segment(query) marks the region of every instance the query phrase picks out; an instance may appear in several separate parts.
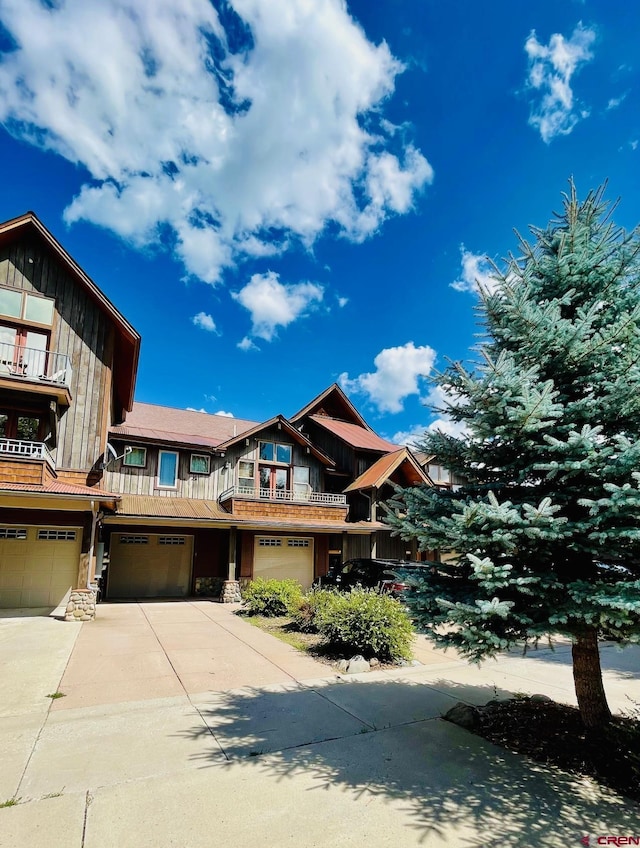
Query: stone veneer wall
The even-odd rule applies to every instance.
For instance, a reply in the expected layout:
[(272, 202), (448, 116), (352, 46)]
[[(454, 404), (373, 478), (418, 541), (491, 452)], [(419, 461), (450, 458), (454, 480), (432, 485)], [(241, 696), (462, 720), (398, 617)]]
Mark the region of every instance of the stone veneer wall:
[(89, 589), (76, 589), (71, 591), (70, 597), (66, 607), (65, 621), (87, 621), (94, 620), (96, 615), (96, 593)]
[(221, 597), (221, 601), (224, 603), (240, 603), (242, 599), (239, 581), (228, 580), (224, 582)]

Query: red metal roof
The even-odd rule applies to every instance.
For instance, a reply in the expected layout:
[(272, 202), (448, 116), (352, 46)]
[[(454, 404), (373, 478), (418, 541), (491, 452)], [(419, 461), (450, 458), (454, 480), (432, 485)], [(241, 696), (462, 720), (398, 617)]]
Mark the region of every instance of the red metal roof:
[(185, 410), (145, 403), (136, 402), (123, 424), (111, 427), (109, 432), (114, 436), (129, 438), (137, 437), (149, 440), (188, 444), (212, 448), (256, 426), (257, 422), (220, 415), (215, 415), (197, 411)]
[(97, 500), (117, 500), (120, 496), (101, 489), (78, 485), (56, 480), (52, 480), (43, 484), (31, 483), (4, 483), (0, 484), (0, 490), (7, 491), (41, 494), (45, 494), (78, 496), (90, 498)]
[(372, 431), (355, 424), (319, 415), (310, 415), (310, 419), (330, 432), (354, 448), (376, 451), (386, 453), (398, 451), (398, 445), (384, 440)]

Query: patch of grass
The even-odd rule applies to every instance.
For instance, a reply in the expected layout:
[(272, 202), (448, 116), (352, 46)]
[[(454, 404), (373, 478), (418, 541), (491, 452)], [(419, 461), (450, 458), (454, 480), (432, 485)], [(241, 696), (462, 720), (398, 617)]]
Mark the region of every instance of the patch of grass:
[(14, 806), (18, 805), (21, 799), (20, 797), (15, 797), (0, 803), (0, 808), (5, 808)]
[(61, 791), (49, 793), (43, 796), (42, 796), (41, 800), (51, 799), (52, 798), (60, 797), (64, 794), (62, 789)]
[(245, 620), (262, 630), (274, 636), (289, 645), (302, 652), (315, 654), (315, 650), (322, 639), (315, 634), (300, 633), (296, 630), (292, 629), (292, 620), (288, 617), (267, 617), (256, 615), (251, 616), (247, 616)]
[(54, 692), (45, 696), (51, 699), (54, 700), (65, 697), (67, 695), (59, 691)]

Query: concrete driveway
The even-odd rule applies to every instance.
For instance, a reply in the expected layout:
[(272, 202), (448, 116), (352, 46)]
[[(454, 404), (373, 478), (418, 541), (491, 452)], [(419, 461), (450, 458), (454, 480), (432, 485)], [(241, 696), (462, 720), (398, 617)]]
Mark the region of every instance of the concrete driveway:
[[(135, 846), (197, 848), (228, 842), (236, 846), (295, 844), (299, 846), (369, 845), (476, 846), (566, 846), (586, 835), (640, 835), (640, 811), (592, 785), (509, 754), (440, 719), (441, 713), (458, 700), (481, 704), (498, 693), (544, 692), (559, 700), (573, 702), (569, 646), (522, 657), (511, 655), (478, 669), (418, 642), (420, 666), (341, 679), (319, 664), (234, 616), (230, 607), (204, 602), (101, 605), (97, 622), (75, 625), (48, 619), (0, 619), (0, 668), (4, 685), (0, 693), (0, 802), (17, 797), (20, 803), (0, 810), (0, 846), (95, 848)], [(606, 646), (602, 655), (611, 706), (629, 706), (628, 695), (640, 702), (640, 651)], [(45, 697), (56, 692), (66, 695), (55, 700)]]

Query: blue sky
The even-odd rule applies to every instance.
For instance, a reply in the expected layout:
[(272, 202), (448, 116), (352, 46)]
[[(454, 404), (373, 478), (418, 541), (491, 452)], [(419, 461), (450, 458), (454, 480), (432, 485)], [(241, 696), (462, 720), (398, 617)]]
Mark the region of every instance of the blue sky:
[(615, 220), (630, 229), (640, 220), (639, 8), (622, 0), (539, 0), (535, 3), (416, 0), (219, 0), (0, 0), (1, 219), (32, 209), (140, 332), (143, 340), (136, 399), (260, 420), (278, 413), (290, 415), (333, 381), (340, 382), (378, 433), (400, 440), (429, 426), (451, 426), (425, 404), (437, 400), (427, 377), (451, 359), (467, 358), (476, 333), (474, 279), (487, 275), (486, 255), (497, 261), (517, 246), (513, 230), (546, 224), (573, 174), (581, 197), (608, 177), (610, 198), (623, 197)]

